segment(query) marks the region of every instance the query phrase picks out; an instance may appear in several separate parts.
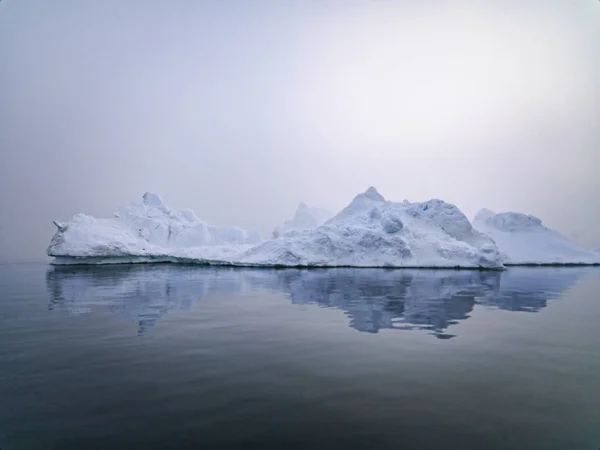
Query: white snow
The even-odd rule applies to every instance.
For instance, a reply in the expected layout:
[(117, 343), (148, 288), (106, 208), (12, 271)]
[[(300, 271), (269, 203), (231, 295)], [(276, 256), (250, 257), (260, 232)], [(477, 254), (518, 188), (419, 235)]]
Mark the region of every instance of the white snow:
[(334, 214), (325, 209), (313, 207), (309, 207), (304, 203), (302, 201), (299, 205), (292, 219), (285, 221), (283, 225), (276, 228), (275, 229), (272, 234), (273, 238), (276, 238), (290, 231), (297, 231), (316, 227), (321, 225), (331, 218)]
[(504, 264), (591, 264), (600, 262), (600, 255), (583, 249), (557, 232), (546, 228), (538, 218), (517, 213), (496, 214), (488, 210), (481, 210), (477, 215), (473, 225), (457, 207), (437, 199), (419, 203), (388, 201), (373, 186), (354, 198), (343, 210), (328, 220), (325, 211), (301, 204), (293, 219), (286, 222), (273, 239), (263, 241), (259, 234), (234, 227), (217, 227), (200, 220), (192, 210), (171, 211), (157, 194), (146, 193), (141, 201), (119, 208), (112, 218), (99, 219), (80, 213), (67, 222), (54, 222), (57, 230), (46, 252), (55, 258), (54, 264), (148, 262), (161, 261), (198, 263), (216, 265), (268, 266), (371, 267), (435, 267), (502, 268)]
[(560, 233), (545, 227), (538, 217), (515, 212), (494, 213), (486, 208), (476, 214), (473, 225), (477, 230), (492, 237), (498, 246), (504, 263), (517, 265), (530, 264), (589, 264), (600, 263), (600, 257), (591, 251), (587, 250), (570, 240)]

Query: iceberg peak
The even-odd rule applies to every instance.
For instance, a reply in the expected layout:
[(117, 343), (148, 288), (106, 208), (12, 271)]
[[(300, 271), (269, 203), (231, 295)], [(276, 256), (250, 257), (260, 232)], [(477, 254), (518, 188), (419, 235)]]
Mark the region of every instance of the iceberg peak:
[(385, 201), (385, 199), (378, 191), (375, 187), (371, 186), (362, 194), (362, 195), (367, 198), (374, 201), (383, 202)]
[(302, 201), (298, 206), (293, 218), (284, 222), (283, 226), (279, 226), (274, 229), (272, 236), (276, 238), (290, 231), (297, 231), (320, 226), (332, 217), (334, 214), (322, 208), (310, 207)]
[(474, 221), (484, 221), (496, 215), (492, 210), (485, 208), (483, 208), (477, 212), (474, 217)]
[(57, 227), (58, 231), (63, 232), (67, 230), (68, 226), (68, 224), (53, 220), (53, 224)]
[(371, 186), (365, 191), (355, 196), (348, 206), (347, 206), (332, 219), (334, 221), (342, 221), (356, 214), (360, 214), (366, 210), (372, 210), (375, 205), (385, 203), (386, 201), (383, 196), (379, 193), (375, 187)]
[(164, 204), (162, 198), (157, 194), (150, 192), (146, 192), (143, 196), (143, 203), (148, 206), (150, 207), (154, 207), (159, 208), (164, 207)]

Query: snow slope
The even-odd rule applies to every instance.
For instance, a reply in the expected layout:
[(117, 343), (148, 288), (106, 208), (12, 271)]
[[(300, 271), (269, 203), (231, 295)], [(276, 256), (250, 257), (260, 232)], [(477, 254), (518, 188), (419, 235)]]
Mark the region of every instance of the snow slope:
[(290, 231), (297, 231), (316, 227), (321, 225), (335, 215), (327, 210), (321, 208), (309, 207), (303, 202), (299, 204), (299, 205), (292, 219), (285, 221), (283, 225), (275, 228), (273, 232), (273, 238), (276, 238)]
[(517, 265), (526, 264), (589, 264), (600, 263), (600, 255), (596, 254), (581, 247), (558, 232), (545, 227), (540, 219), (534, 216), (513, 212), (495, 213), (484, 208), (476, 214), (473, 223), (474, 228), (492, 237), (498, 246), (504, 263)]
[(233, 227), (222, 228), (210, 225), (198, 218), (192, 210), (187, 209), (178, 213), (170, 210), (158, 195), (145, 193), (141, 202), (132, 203), (117, 210), (112, 218), (98, 219), (85, 214), (78, 214), (66, 223), (54, 222), (57, 229), (47, 250), (49, 256), (65, 258), (63, 262), (75, 262), (75, 258), (99, 258), (94, 262), (110, 262), (110, 258), (119, 258), (126, 257), (133, 261), (169, 260), (175, 257), (187, 257), (187, 252), (176, 251), (180, 249), (200, 248), (204, 249), (193, 253), (195, 258), (202, 256), (207, 258), (218, 257), (233, 251), (238, 251), (245, 245), (254, 245), (262, 241), (260, 234)]

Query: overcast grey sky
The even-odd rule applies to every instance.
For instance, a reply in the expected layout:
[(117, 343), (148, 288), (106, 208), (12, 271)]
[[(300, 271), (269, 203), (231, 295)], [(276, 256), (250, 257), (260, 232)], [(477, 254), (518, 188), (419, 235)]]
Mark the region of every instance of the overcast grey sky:
[(481, 207), (532, 213), (588, 246), (600, 244), (600, 2), (596, 0), (401, 1), (371, 0), (141, 1), (105, 0), (2, 0), (0, 12), (0, 260), (41, 260), (54, 230), (51, 219), (66, 220), (79, 211), (107, 217), (120, 205), (138, 199), (147, 190), (158, 192), (173, 208), (192, 207), (202, 219), (218, 224), (239, 225), (266, 233), (293, 213), (299, 201), (337, 210), (370, 185), (375, 185), (388, 200), (440, 198), (454, 203), (470, 216)]

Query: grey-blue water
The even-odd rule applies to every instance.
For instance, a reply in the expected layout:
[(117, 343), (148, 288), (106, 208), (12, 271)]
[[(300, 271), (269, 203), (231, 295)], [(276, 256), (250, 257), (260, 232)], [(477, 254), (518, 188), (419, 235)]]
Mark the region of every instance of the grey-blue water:
[(82, 267), (51, 267), (41, 264), (0, 265), (0, 449), (287, 449), (600, 449), (600, 268), (512, 268), (505, 272), (346, 269), (328, 270), (275, 270), (223, 269), (165, 265)]

